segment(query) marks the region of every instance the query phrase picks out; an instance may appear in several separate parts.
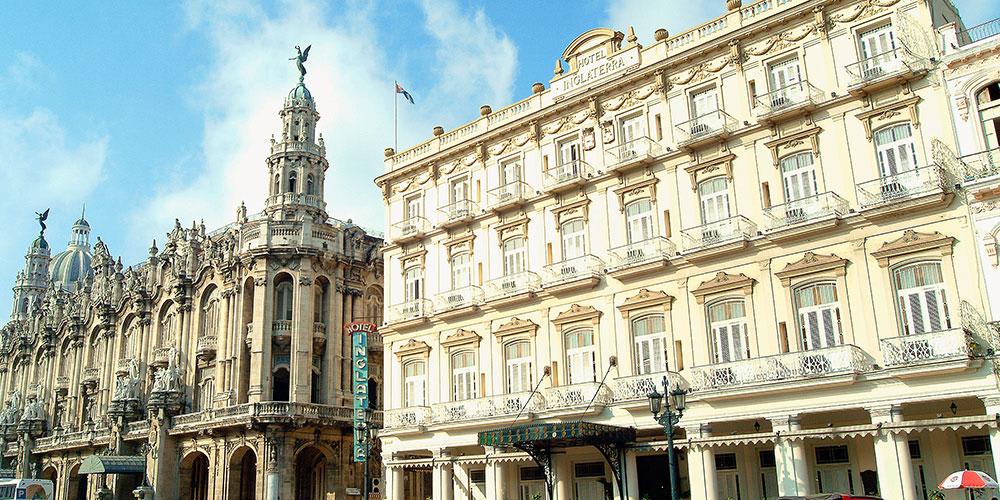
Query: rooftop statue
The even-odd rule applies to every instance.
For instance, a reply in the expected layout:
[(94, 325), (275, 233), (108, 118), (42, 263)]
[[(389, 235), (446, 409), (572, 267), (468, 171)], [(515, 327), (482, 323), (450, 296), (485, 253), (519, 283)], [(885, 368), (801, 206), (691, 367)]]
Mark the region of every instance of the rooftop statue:
[(299, 48), (301, 47), (297, 45), (295, 48), (298, 52), (297, 56), (289, 59), (296, 61), (296, 65), (300, 73), (300, 81), (304, 79), (304, 77), (307, 72), (303, 64), (307, 61), (311, 45), (307, 46), (304, 51)]
[[(36, 212), (37, 218), (41, 228), (41, 234), (43, 234), (47, 227), (45, 223), (49, 214), (50, 209), (46, 209), (44, 212), (40, 213)], [(307, 50), (308, 53), (308, 47)]]

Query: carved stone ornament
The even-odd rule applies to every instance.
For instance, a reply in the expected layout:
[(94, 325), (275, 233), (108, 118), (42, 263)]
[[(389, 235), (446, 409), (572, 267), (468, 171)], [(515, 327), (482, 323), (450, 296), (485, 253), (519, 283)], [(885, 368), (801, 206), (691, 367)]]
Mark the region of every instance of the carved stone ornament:
[(502, 247), (503, 242), (513, 236), (518, 236), (527, 237), (528, 232), (527, 227), (530, 219), (523, 211), (517, 215), (503, 220), (495, 227), (498, 237), (499, 243)]
[(640, 181), (625, 185), (614, 189), (615, 194), (619, 197), (619, 211), (623, 213), (627, 204), (639, 199), (648, 198), (652, 203), (656, 203), (656, 185), (659, 179), (655, 177), (649, 177)]
[(582, 141), (583, 149), (587, 151), (593, 150), (596, 147), (595, 132), (593, 127), (588, 127), (583, 130), (582, 135)]
[(724, 272), (718, 272), (714, 278), (708, 281), (703, 282), (699, 287), (690, 292), (695, 295), (698, 304), (703, 304), (707, 296), (738, 290), (744, 295), (750, 296), (755, 280), (741, 273), (737, 275)]
[(720, 168), (724, 169), (724, 173), (728, 180), (733, 180), (733, 170), (732, 165), (735, 158), (735, 154), (730, 154), (703, 162), (695, 163), (685, 167), (684, 168), (691, 178), (691, 185), (692, 191), (697, 191), (699, 182), (711, 177)]
[(492, 332), (496, 337), (501, 338), (518, 334), (527, 334), (533, 337), (537, 333), (538, 325), (532, 321), (514, 317), (508, 322), (502, 325)]
[(927, 251), (937, 250), (937, 256), (946, 256), (951, 255), (955, 238), (946, 236), (939, 232), (929, 233), (922, 233), (911, 230), (906, 230), (901, 237), (884, 244), (876, 251), (872, 252), (872, 256), (878, 259), (880, 267), (888, 267), (892, 258)]
[(578, 304), (573, 304), (569, 309), (557, 315), (552, 321), (557, 327), (561, 327), (567, 324), (589, 321), (596, 325), (601, 315), (601, 311), (592, 306), (582, 306)]
[(564, 223), (581, 217), (585, 221), (589, 221), (589, 209), (590, 199), (586, 197), (569, 203), (561, 204), (551, 209), (556, 222), (557, 228), (561, 227)]
[(846, 268), (849, 261), (834, 255), (821, 255), (811, 252), (807, 252), (798, 261), (787, 264), (782, 270), (775, 273), (785, 287), (789, 286), (792, 280), (800, 277), (831, 273), (835, 276), (840, 277), (846, 275)]
[(474, 344), (475, 348), (479, 346), (481, 339), (480, 335), (473, 331), (458, 329), (455, 333), (446, 337), (440, 344), (442, 348), (450, 348)]
[(427, 357), (431, 349), (429, 345), (425, 342), (414, 339), (411, 339), (402, 346), (397, 349), (395, 353), (398, 358), (402, 358), (406, 357), (415, 356)]
[(626, 299), (618, 308), (623, 318), (627, 319), (632, 311), (643, 310), (653, 308), (661, 308), (665, 312), (670, 310), (672, 305), (673, 297), (663, 291), (651, 290), (643, 288), (637, 294)]
[[(916, 130), (920, 125), (917, 109), (917, 105), (920, 100), (920, 96), (913, 96), (913, 97), (901, 100), (877, 107), (869, 111), (857, 115), (857, 118), (862, 121), (865, 129), (867, 140), (873, 141), (873, 130), (889, 125), (905, 121), (909, 121)], [(908, 111), (907, 115), (901, 114), (904, 110)]]
[(823, 130), (815, 126), (805, 130), (763, 143), (770, 149), (774, 167), (778, 166), (781, 158), (790, 154), (808, 149), (802, 148), (808, 140), (809, 149), (812, 153), (814, 157), (819, 157), (820, 151), (818, 141), (819, 133)]

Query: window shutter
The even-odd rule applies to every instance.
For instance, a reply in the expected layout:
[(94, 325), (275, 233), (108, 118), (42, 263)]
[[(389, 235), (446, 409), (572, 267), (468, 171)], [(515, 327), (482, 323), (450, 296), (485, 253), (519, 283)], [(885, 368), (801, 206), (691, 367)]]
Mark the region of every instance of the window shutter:
[(719, 356), (721, 362), (728, 362), (732, 360), (730, 353), (730, 348), (729, 344), (728, 331), (729, 330), (727, 326), (723, 326), (718, 328), (717, 338), (719, 339)]
[(925, 332), (925, 328), (923, 320), (923, 306), (922, 308), (920, 293), (917, 292), (909, 294), (908, 298), (912, 328), (911, 334), (921, 334)]
[(823, 330), (826, 342), (825, 346), (830, 347), (839, 344), (837, 337), (836, 326), (834, 318), (834, 308), (827, 308), (822, 310)]
[(810, 340), (810, 349), (817, 349), (823, 347), (820, 334), (819, 321), (817, 311), (811, 311), (807, 313), (808, 325)]
[(939, 304), (937, 294), (937, 290), (932, 289), (925, 291), (925, 296), (928, 313), (928, 317), (930, 324), (930, 331), (938, 331), (942, 329), (941, 314), (939, 308)]

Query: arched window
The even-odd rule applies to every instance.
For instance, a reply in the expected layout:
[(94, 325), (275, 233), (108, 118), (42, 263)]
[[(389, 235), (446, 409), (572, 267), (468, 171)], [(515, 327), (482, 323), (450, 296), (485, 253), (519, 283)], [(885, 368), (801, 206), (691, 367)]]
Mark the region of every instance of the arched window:
[(843, 343), (842, 325), (837, 286), (833, 283), (820, 283), (803, 286), (795, 289), (794, 295), (797, 312), (801, 342), (804, 349), (810, 350), (836, 346)]
[(919, 334), (949, 329), (951, 326), (941, 266), (940, 262), (919, 262), (897, 268), (893, 272), (894, 285), (897, 292), (897, 302), (903, 335)]
[(561, 225), (560, 228), (562, 247), (562, 257), (564, 261), (580, 257), (586, 254), (586, 230), (584, 221), (581, 219), (575, 219)]
[(418, 266), (408, 268), (404, 272), (404, 302), (410, 302), (415, 301), (423, 298), (423, 291), (422, 282), (423, 278), (422, 269)]
[(803, 152), (784, 157), (780, 161), (780, 167), (782, 171), (785, 201), (790, 202), (811, 197), (818, 194), (818, 189), (813, 156), (812, 152)]
[(314, 322), (326, 325), (328, 321), (328, 309), (328, 293), (329, 287), (328, 283), (325, 279), (317, 280), (317, 281), (314, 287)]
[(667, 354), (668, 342), (665, 330), (664, 314), (651, 314), (634, 319), (631, 323), (631, 328), (635, 346), (636, 373), (641, 374), (648, 374), (662, 372), (667, 370)]
[(159, 347), (167, 347), (174, 344), (175, 324), (175, 312), (172, 304), (168, 303), (161, 312), (159, 324)]
[(209, 292), (205, 294), (202, 300), (200, 324), (200, 336), (216, 336), (219, 322), (219, 300), (218, 293), (216, 288), (212, 288)]
[(569, 384), (577, 384), (587, 382), (592, 382), (596, 380), (596, 353), (594, 342), (593, 330), (588, 328), (583, 328), (570, 331), (565, 336), (566, 362)]
[(295, 193), (297, 185), (297, 173), (293, 170), (288, 177), (288, 187), (287, 191), (291, 193)]
[(274, 180), (274, 186), (273, 193), (276, 195), (281, 193), (281, 188), (280, 175), (275, 175)]
[(503, 243), (503, 268), (504, 276), (509, 276), (523, 272), (526, 267), (526, 251), (524, 238), (520, 236), (507, 239)]
[(307, 175), (306, 184), (306, 194), (311, 195), (315, 194), (314, 191), (314, 177), (310, 174), (311, 175)]
[(986, 149), (994, 149), (1000, 147), (1000, 82), (995, 82), (990, 84), (978, 92), (976, 97), (982, 125), (984, 133), (985, 145)]
[(708, 309), (710, 332), (712, 341), (713, 355), (715, 363), (723, 363), (746, 359), (750, 358), (745, 306), (743, 299), (737, 300), (726, 300), (710, 305)]
[(453, 400), (459, 401), (477, 398), (477, 370), (475, 357), (475, 353), (470, 350), (455, 353), (451, 356), (452, 374)]
[(531, 391), (533, 382), (532, 361), (531, 345), (527, 340), (508, 343), (504, 349), (507, 384), (508, 393), (514, 393)]
[(279, 321), (291, 321), (293, 313), (293, 287), (290, 279), (286, 275), (286, 279), (278, 283), (275, 290), (275, 309), (274, 311), (275, 319)]
[(655, 236), (655, 219), (653, 213), (653, 205), (649, 199), (641, 199), (628, 204), (625, 209), (627, 225), (626, 227), (627, 233), (628, 243), (635, 243), (648, 240)]
[(452, 256), (451, 261), (451, 286), (452, 290), (457, 290), (471, 285), (471, 267), (470, 256), (468, 252), (461, 252)]
[(904, 172), (915, 169), (917, 163), (914, 140), (912, 136), (912, 128), (910, 123), (903, 123), (882, 128), (874, 132), (874, 140), (876, 147), (880, 172), (881, 177), (892, 176)]
[(728, 193), (728, 183), (726, 177), (717, 177), (701, 182), (698, 187), (701, 205), (702, 224), (708, 224), (725, 219), (730, 218), (730, 211)]
[(405, 408), (419, 406), (426, 406), (426, 365), (424, 361), (412, 361), (404, 364), (403, 407)]

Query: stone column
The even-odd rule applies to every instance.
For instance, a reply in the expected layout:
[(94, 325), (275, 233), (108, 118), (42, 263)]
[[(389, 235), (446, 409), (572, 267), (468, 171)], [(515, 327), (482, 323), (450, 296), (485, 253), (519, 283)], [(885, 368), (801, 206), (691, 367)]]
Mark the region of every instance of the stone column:
[(403, 488), (404, 484), (404, 469), (400, 467), (387, 468), (388, 473), (386, 479), (385, 491), (387, 500), (403, 500), (404, 490)]
[(632, 500), (638, 500), (638, 480), (637, 459), (635, 451), (625, 451), (625, 467), (627, 496), (623, 497)]
[(507, 495), (507, 486), (505, 474), (506, 465), (493, 458), (488, 457), (485, 470), (486, 488), (486, 496), (487, 500), (508, 500)]
[(152, 418), (150, 434), (155, 436), (155, 443), (151, 443), (154, 449), (146, 456), (146, 469), (155, 492), (155, 498), (179, 498), (178, 467), (179, 469), (178, 454), (174, 441), (168, 434), (166, 422), (161, 416)]
[[(913, 469), (910, 456), (907, 437), (905, 433), (891, 433), (881, 428), (879, 432), (874, 438), (875, 456), (878, 474), (881, 497), (908, 500), (916, 500), (915, 486), (913, 478)], [(880, 425), (902, 421), (902, 414), (901, 407), (896, 405), (868, 408), (873, 424)]]
[(312, 277), (301, 274), (298, 276), (297, 291), (297, 302), (294, 309), (294, 319), (290, 349), (290, 401), (295, 402), (307, 403), (311, 401), (312, 348), (312, 340), (314, 324), (314, 293)]
[(248, 402), (255, 402), (270, 399), (271, 361), (270, 335), (271, 327), (270, 320), (272, 316), (270, 304), (272, 294), (269, 283), (270, 279), (264, 275), (254, 276), (255, 284), (253, 314), (252, 323), (253, 327), (250, 353), (251, 361), (250, 377), (248, 393)]
[(554, 487), (553, 489), (554, 499), (567, 500), (574, 498), (573, 492), (574, 478), (573, 467), (568, 455), (566, 453), (552, 454), (553, 483)]
[(771, 418), (773, 429), (779, 434), (774, 448), (778, 490), (779, 495), (788, 496), (808, 495), (810, 491), (810, 484), (808, 468), (805, 451), (805, 445), (802, 440), (790, 439), (781, 437), (781, 433), (800, 431), (800, 419), (796, 416)]
[(332, 324), (327, 326), (327, 341), (324, 354), (324, 375), (326, 379), (326, 387), (327, 403), (332, 404), (339, 404), (340, 392), (343, 388), (342, 383), (342, 374), (339, 368), (342, 354), (342, 344), (340, 340), (343, 336), (343, 326), (345, 322), (343, 318), (343, 301), (342, 270), (339, 265), (331, 279), (329, 303)]
[[(689, 448), (688, 455), (688, 474), (692, 500), (717, 500), (717, 480), (714, 455), (712, 448), (694, 445)], [(710, 428), (707, 424), (696, 427), (685, 427), (686, 433), (689, 438), (710, 437)]]
[(264, 500), (279, 500), (281, 488), (281, 483), (279, 457), (281, 441), (271, 438), (267, 438), (265, 442), (265, 473)]
[(449, 499), (453, 498), (454, 480), (453, 465), (449, 451), (441, 450), (437, 455), (433, 470), (432, 485), (432, 490), (433, 498)]
[[(1000, 429), (994, 428), (990, 428), (990, 441), (994, 466), (994, 471), (1000, 471)], [(985, 407), (986, 416), (1000, 417), (1000, 397), (981, 397)]]

